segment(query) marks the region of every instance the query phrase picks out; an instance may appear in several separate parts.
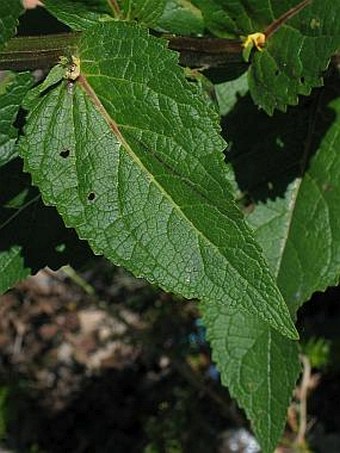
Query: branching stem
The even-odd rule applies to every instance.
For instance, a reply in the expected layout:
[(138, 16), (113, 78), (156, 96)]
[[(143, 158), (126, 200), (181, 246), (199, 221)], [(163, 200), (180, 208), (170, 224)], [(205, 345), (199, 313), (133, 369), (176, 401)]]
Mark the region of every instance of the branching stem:
[[(9, 41), (5, 50), (0, 53), (0, 70), (10, 69), (15, 70), (28, 70), (49, 68), (58, 62), (60, 56), (63, 55), (73, 49), (75, 53), (80, 33), (66, 33), (68, 34), (49, 35), (34, 37), (17, 37)], [(169, 42), (169, 48), (180, 52), (180, 60), (181, 64), (191, 67), (218, 67), (232, 63), (240, 63), (244, 62), (242, 55), (243, 48), (241, 39), (224, 39), (204, 37), (205, 38), (168, 35), (163, 35)], [(264, 31), (266, 38), (273, 34), (286, 22), (311, 3), (311, 0), (304, 0), (271, 23)], [(115, 17), (119, 18), (121, 13), (119, 6), (116, 0), (107, 0)]]

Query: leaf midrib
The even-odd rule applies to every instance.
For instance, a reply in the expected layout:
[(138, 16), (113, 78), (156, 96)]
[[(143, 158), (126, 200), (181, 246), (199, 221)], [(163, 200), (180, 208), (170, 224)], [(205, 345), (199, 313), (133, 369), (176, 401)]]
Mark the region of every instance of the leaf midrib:
[(203, 232), (199, 230), (174, 201), (170, 195), (148, 170), (138, 156), (134, 152), (127, 141), (126, 141), (117, 124), (111, 117), (103, 105), (84, 75), (79, 76), (79, 83), (81, 87), (86, 94), (92, 101), (94, 105), (107, 123), (111, 130), (116, 136), (118, 140), (130, 156), (132, 160), (134, 160), (138, 167), (142, 169), (147, 176), (155, 185), (169, 202), (180, 215), (183, 218), (191, 225), (194, 231), (196, 231), (197, 235), (203, 238), (203, 240), (213, 247), (218, 254), (223, 257), (223, 258), (233, 270), (246, 284), (246, 286), (251, 286), (254, 292), (259, 296), (260, 300), (264, 299), (262, 295), (254, 285), (249, 285), (249, 281), (233, 266), (221, 252), (216, 244), (203, 234)]

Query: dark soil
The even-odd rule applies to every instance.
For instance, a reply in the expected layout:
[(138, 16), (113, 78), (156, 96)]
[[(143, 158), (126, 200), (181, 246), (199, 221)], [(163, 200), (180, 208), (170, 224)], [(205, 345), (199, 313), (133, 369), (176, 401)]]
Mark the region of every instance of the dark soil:
[[(218, 447), (227, 430), (248, 426), (244, 417), (219, 383), (218, 374), (212, 363), (195, 304), (171, 297), (100, 260), (75, 283), (79, 276), (74, 277), (70, 270), (54, 272), (47, 269), (22, 283), (2, 297), (0, 303), (0, 364), (1, 388), (7, 392), (2, 417), (5, 425), (3, 445), (15, 452), (83, 453), (88, 452), (184, 452), (192, 450), (198, 453), (228, 452), (227, 446)], [(314, 387), (311, 391), (308, 403), (310, 425), (308, 435), (312, 451), (332, 453), (340, 452), (340, 332), (337, 327), (340, 321), (339, 289), (331, 289), (323, 294), (317, 294), (299, 312), (298, 326), (304, 340), (314, 337), (329, 339), (331, 347), (328, 365), (313, 372)], [(286, 438), (292, 438), (292, 432), (287, 428)]]

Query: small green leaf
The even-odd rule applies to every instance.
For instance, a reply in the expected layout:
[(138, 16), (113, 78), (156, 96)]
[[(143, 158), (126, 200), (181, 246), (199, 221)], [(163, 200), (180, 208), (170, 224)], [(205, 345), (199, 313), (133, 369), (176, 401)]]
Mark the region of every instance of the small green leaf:
[(20, 0), (5, 0), (0, 3), (0, 50), (4, 48), (6, 43), (16, 32), (16, 28), (18, 24), (18, 17), (22, 14), (23, 10), (22, 4)]
[(26, 93), (31, 87), (33, 83), (33, 79), (30, 73), (15, 74), (10, 72), (3, 72), (0, 76), (1, 81), (0, 82), (0, 167), (11, 160), (17, 155), (15, 147), (18, 135), (18, 130), (13, 125), (17, 115), (19, 108)]
[(236, 104), (239, 97), (245, 95), (249, 90), (247, 77), (245, 73), (236, 79), (231, 81), (215, 85), (216, 95), (219, 107), (220, 114), (223, 116), (230, 112)]
[(58, 0), (57, 2), (54, 0), (44, 0), (44, 4), (47, 10), (60, 21), (67, 25), (72, 29), (76, 31), (82, 31), (99, 23), (114, 19), (112, 16), (114, 12), (109, 6), (109, 2), (105, 0), (92, 0), (88, 1), (84, 0)]
[(12, 246), (9, 250), (5, 251), (0, 251), (0, 295), (6, 291), (11, 288), (14, 284), (30, 275), (30, 269), (26, 268), (25, 266), (21, 248), (18, 246)]
[(205, 29), (202, 15), (200, 10), (193, 5), (189, 0), (167, 0), (164, 12), (157, 22), (157, 26), (161, 29), (168, 32), (185, 35), (202, 35)]
[(223, 38), (233, 38), (237, 37), (237, 25), (224, 8), (222, 2), (218, 2), (215, 0), (193, 0), (193, 4), (198, 7), (201, 11), (204, 19), (204, 25), (210, 32), (216, 36)]
[[(29, 115), (26, 131), (26, 140), (21, 141), (21, 153), (25, 160), (26, 170), (32, 174), (34, 184), (38, 185), (46, 203), (56, 205), (66, 224), (75, 228), (81, 238), (87, 239), (95, 252), (103, 254), (114, 262), (159, 285), (167, 291), (220, 304), (235, 304), (242, 310), (260, 318), (291, 338), (297, 336), (286, 307), (256, 243), (233, 202), (226, 176), (222, 152), (224, 145), (218, 133), (217, 119), (191, 85), (186, 82), (182, 71), (177, 65), (177, 55), (165, 48), (165, 43), (148, 35), (144, 29), (128, 23), (112, 22), (89, 29), (83, 37), (80, 54), (82, 76), (74, 85), (69, 82), (62, 83), (39, 99)], [(63, 152), (66, 148), (69, 152), (64, 159)]]
[(166, 0), (122, 0), (118, 3), (121, 5), (121, 12), (123, 17), (129, 20), (135, 20), (149, 26), (153, 26), (162, 15), (166, 4)]

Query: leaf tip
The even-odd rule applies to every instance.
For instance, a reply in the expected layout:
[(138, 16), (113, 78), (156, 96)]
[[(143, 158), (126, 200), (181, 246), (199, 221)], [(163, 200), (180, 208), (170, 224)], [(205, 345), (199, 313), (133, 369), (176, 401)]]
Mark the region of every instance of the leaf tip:
[(285, 336), (291, 340), (298, 341), (300, 338), (299, 334), (293, 322), (290, 317), (289, 322), (290, 323), (286, 323), (284, 330), (284, 336)]

